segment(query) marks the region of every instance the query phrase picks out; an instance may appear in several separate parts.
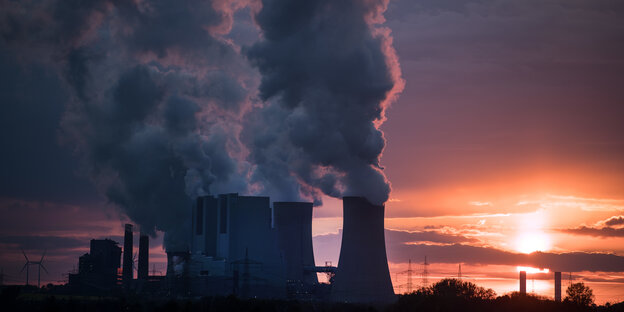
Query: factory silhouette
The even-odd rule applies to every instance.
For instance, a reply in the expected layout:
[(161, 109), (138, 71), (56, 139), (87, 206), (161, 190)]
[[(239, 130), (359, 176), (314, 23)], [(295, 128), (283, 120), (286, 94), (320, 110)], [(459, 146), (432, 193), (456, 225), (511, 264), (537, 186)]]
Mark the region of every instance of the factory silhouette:
[[(343, 234), (338, 266), (327, 263), (322, 266), (315, 265), (312, 241), (312, 202), (274, 202), (272, 207), (268, 196), (241, 196), (235, 193), (198, 197), (192, 211), (192, 216), (188, 248), (184, 250), (167, 250), (167, 268), (165, 276), (149, 275), (149, 237), (141, 232), (139, 240), (137, 279), (133, 279), (134, 262), (133, 255), (133, 226), (126, 223), (123, 249), (115, 242), (108, 239), (91, 241), (89, 253), (80, 257), (78, 272), (69, 275), (69, 289), (75, 293), (98, 294), (126, 292), (174, 296), (222, 296), (233, 295), (243, 298), (317, 300), (360, 303), (390, 303), (396, 300), (390, 277), (384, 240), (384, 205), (372, 205), (365, 197), (343, 197)], [(317, 273), (327, 274), (329, 283), (319, 283)], [(123, 254), (123, 263), (119, 260)]]

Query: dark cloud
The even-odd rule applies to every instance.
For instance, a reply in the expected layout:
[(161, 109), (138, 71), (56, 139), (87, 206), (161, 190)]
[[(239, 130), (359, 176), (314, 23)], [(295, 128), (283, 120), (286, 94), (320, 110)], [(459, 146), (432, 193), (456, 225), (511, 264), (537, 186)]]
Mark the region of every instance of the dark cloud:
[(610, 227), (603, 227), (599, 228), (593, 227), (581, 226), (581, 227), (569, 229), (564, 229), (558, 230), (561, 232), (576, 235), (583, 235), (608, 238), (611, 237), (624, 237), (624, 228), (618, 228), (618, 229)]
[(624, 216), (614, 216), (606, 220), (599, 222), (607, 226), (617, 226), (624, 225)]
[(385, 10), (385, 2), (331, 1), (308, 1), (301, 3), (266, 0), (256, 17), (264, 38), (246, 50), (246, 54), (262, 75), (259, 95), (266, 103), (264, 107), (250, 115), (244, 138), (250, 150), (251, 161), (257, 166), (252, 177), (253, 181), (265, 186), (264, 191), (277, 200), (296, 200), (303, 197), (319, 201), (321, 193), (338, 198), (344, 195), (363, 195), (374, 203), (381, 204), (388, 199), (390, 186), (379, 164), (379, 158), (385, 145), (384, 137), (378, 126), (384, 119), (384, 112), (390, 101), (402, 87), (398, 65), (391, 62), (394, 56), (388, 47), (389, 35), (380, 32), (374, 20)]
[(388, 254), (390, 262), (407, 262), (410, 258), (427, 255), (429, 261), (437, 263), (460, 263), (488, 265), (528, 266), (542, 268), (548, 268), (552, 271), (573, 272), (587, 271), (620, 272), (624, 271), (624, 257), (612, 254), (576, 252), (564, 253), (554, 253), (534, 252), (530, 254), (520, 254), (489, 247), (479, 247), (461, 244), (443, 245), (409, 244), (396, 244), (388, 240)]
[(427, 230), (425, 231), (403, 231), (386, 229), (385, 233), (387, 241), (391, 241), (395, 244), (415, 243), (423, 241), (444, 244), (448, 244), (476, 242), (477, 240), (460, 235), (447, 234), (436, 231)]
[[(495, 265), (526, 266), (551, 269), (551, 271), (574, 272), (588, 271), (595, 272), (624, 272), (624, 257), (605, 253), (574, 252), (558, 253), (534, 252), (530, 254), (516, 253), (486, 246), (480, 246), (470, 245), (476, 243), (473, 239), (458, 235), (451, 235), (432, 231), (412, 232), (386, 229), (386, 250), (389, 262), (400, 263), (406, 263), (411, 259), (426, 257), (432, 263), (462, 263), (470, 265)], [(339, 250), (332, 246), (340, 246), (341, 232), (330, 234), (314, 236), (315, 249), (321, 252), (315, 255), (316, 259), (321, 261), (330, 260), (338, 260)]]

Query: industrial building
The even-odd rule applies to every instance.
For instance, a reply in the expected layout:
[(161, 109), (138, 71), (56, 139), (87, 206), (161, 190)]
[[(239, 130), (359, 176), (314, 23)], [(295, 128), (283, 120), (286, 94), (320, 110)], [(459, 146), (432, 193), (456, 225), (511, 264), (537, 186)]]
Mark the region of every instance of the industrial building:
[(122, 251), (117, 242), (108, 239), (98, 240), (93, 239), (90, 243), (90, 252), (84, 255), (79, 258), (78, 273), (69, 274), (69, 286), (82, 292), (87, 291), (105, 292), (113, 290), (117, 286), (118, 278), (118, 270), (121, 264), (120, 260)]

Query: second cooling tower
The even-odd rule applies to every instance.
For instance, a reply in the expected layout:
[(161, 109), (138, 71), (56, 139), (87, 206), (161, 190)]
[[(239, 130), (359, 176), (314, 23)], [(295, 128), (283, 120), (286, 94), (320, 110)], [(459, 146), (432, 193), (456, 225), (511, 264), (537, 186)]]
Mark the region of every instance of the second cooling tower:
[(343, 197), (343, 234), (338, 266), (331, 294), (332, 300), (342, 302), (379, 303), (387, 303), (396, 300), (392, 285), (389, 272), (385, 247), (384, 228), (384, 206), (373, 205), (365, 197)]
[(286, 266), (286, 276), (288, 283), (293, 283), (301, 285), (314, 285), (318, 283), (316, 273), (304, 270), (307, 267), (315, 267), (314, 259), (312, 237), (312, 214), (313, 204), (305, 202), (274, 202), (274, 220), (277, 231), (279, 247), (284, 258)]

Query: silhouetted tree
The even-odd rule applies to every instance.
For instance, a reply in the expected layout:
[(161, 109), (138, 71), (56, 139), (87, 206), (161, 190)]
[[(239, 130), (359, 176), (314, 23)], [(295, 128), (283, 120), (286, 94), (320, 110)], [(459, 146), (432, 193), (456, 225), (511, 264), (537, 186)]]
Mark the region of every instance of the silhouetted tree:
[(431, 286), (431, 293), (436, 296), (449, 297), (460, 297), (466, 299), (480, 299), (487, 300), (496, 298), (496, 293), (491, 289), (487, 289), (470, 282), (463, 281), (456, 279), (446, 278)]
[(587, 286), (583, 282), (571, 284), (566, 291), (567, 296), (564, 300), (575, 303), (579, 305), (586, 306), (592, 305), (594, 302), (594, 297), (592, 289)]

